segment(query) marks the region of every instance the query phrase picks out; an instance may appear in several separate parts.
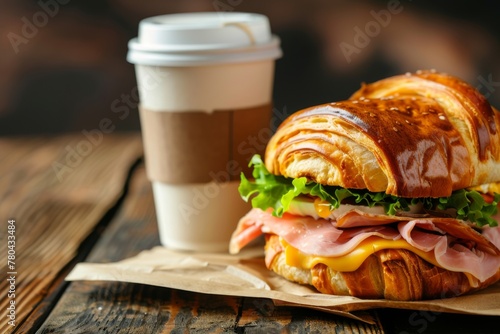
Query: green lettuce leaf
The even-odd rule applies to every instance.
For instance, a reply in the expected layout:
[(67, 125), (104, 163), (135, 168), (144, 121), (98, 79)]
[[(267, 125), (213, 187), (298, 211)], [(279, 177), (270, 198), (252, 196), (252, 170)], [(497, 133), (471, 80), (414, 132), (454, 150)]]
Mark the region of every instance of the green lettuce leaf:
[(489, 225), (492, 226), (497, 226), (498, 222), (491, 217), (498, 213), (498, 204), (500, 201), (500, 194), (495, 194), (492, 203), (487, 203), (481, 194), (476, 191), (468, 191), (464, 189), (453, 192), (450, 197), (440, 198), (438, 200), (437, 208), (441, 210), (452, 209), (456, 210), (457, 219), (467, 220), (475, 223), (479, 226)]
[(456, 213), (456, 218), (472, 222), (479, 226), (489, 225), (496, 227), (499, 223), (492, 218), (497, 212), (500, 199), (500, 194), (495, 194), (493, 203), (487, 203), (477, 191), (460, 190), (453, 192), (450, 197), (442, 198), (424, 198), (410, 199), (398, 197), (381, 192), (371, 192), (363, 190), (321, 185), (317, 183), (309, 181), (304, 177), (294, 179), (274, 175), (270, 173), (259, 155), (254, 155), (251, 160), (249, 166), (253, 168), (253, 180), (248, 180), (242, 172), (241, 177), (241, 182), (238, 189), (242, 198), (246, 201), (251, 201), (253, 207), (265, 210), (271, 208), (274, 216), (281, 217), (283, 213), (288, 211), (293, 200), (298, 196), (305, 195), (317, 197), (329, 203), (331, 210), (339, 208), (341, 203), (357, 204), (371, 207), (376, 206), (383, 206), (385, 211), (389, 215), (394, 215), (400, 211), (408, 211), (411, 205), (422, 203), (424, 208), (428, 210), (446, 210), (453, 209)]

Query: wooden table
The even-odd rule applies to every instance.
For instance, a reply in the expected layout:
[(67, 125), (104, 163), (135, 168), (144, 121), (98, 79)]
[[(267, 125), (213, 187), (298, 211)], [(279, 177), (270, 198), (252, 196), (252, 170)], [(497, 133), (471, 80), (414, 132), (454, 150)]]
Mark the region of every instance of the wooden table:
[[(376, 321), (373, 325), (347, 318), (301, 308), (277, 307), (270, 300), (202, 294), (138, 284), (95, 281), (68, 282), (63, 280), (77, 262), (113, 262), (133, 256), (144, 250), (159, 245), (154, 207), (150, 184), (146, 178), (142, 158), (142, 143), (139, 134), (97, 134), (93, 137), (79, 133), (55, 138), (0, 138), (0, 200), (1, 272), (0, 333), (277, 333), (321, 333), (336, 332), (359, 333), (498, 333), (497, 317), (469, 316), (420, 311), (396, 310), (376, 310), (370, 311)], [(6, 248), (7, 240), (15, 241), (15, 248)], [(8, 268), (8, 254), (12, 260)]]

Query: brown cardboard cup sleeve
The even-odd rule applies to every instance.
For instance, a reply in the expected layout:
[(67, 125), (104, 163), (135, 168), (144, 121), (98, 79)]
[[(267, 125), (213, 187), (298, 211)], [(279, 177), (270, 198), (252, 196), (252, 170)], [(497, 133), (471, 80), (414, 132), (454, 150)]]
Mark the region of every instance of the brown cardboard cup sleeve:
[(259, 106), (243, 109), (225, 110), (217, 110), (210, 113), (199, 111), (178, 112), (174, 111), (153, 111), (140, 107), (140, 114), (141, 126), (147, 175), (150, 180), (173, 184), (206, 183), (212, 181), (224, 182), (238, 179), (241, 172), (249, 175), (248, 163), (253, 154), (263, 154), (271, 133), (270, 124), (272, 109), (271, 103)]

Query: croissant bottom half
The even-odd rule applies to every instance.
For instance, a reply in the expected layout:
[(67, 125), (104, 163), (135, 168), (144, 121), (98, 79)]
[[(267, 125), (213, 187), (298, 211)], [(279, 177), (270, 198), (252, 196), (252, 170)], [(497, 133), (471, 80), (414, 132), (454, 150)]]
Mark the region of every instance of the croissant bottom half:
[(500, 277), (500, 270), (486, 281), (473, 285), (463, 272), (454, 272), (435, 266), (410, 251), (402, 249), (386, 249), (378, 251), (367, 258), (357, 270), (350, 272), (340, 272), (333, 270), (321, 262), (309, 270), (287, 265), (285, 251), (275, 251), (281, 249), (279, 237), (270, 233), (266, 237), (265, 254), (271, 253), (275, 255), (269, 263), (269, 269), (288, 280), (298, 283), (312, 286), (322, 293), (336, 295), (346, 295), (366, 299), (382, 299), (406, 301), (455, 297), (470, 292), (484, 288), (496, 282)]

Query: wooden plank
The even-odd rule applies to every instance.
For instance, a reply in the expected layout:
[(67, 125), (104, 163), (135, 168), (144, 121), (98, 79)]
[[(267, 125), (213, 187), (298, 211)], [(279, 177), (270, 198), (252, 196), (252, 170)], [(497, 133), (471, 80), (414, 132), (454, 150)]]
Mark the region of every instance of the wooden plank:
[[(56, 138), (0, 138), (0, 189), (1, 249), (2, 259), (7, 253), (7, 220), (15, 218), (15, 298), (1, 298), (0, 309), (5, 310), (13, 299), (16, 304), (16, 327), (10, 326), (7, 321), (0, 322), (0, 332), (9, 333), (16, 329), (32, 315), (28, 323), (36, 322), (36, 318), (43, 317), (44, 311), (40, 309), (33, 313), (37, 306), (47, 294), (61, 270), (75, 257), (82, 241), (87, 237), (110, 208), (114, 206), (122, 194), (125, 181), (131, 165), (142, 156), (142, 143), (139, 135), (130, 136), (103, 134), (92, 142), (82, 134), (74, 134)], [(0, 284), (2, 293), (8, 290), (7, 281), (3, 278)], [(8, 273), (6, 261), (1, 261), (0, 268), (1, 273)]]
[[(113, 333), (127, 326), (127, 333), (181, 333), (188, 332), (211, 333), (260, 333), (264, 332), (269, 333), (286, 331), (294, 333), (312, 332), (317, 331), (322, 333), (326, 329), (338, 328), (360, 333), (383, 333), (379, 325), (370, 326), (353, 320), (336, 317), (326, 313), (298, 308), (275, 307), (271, 300), (252, 298), (243, 298), (193, 293), (179, 290), (132, 284), (101, 282), (72, 282), (38, 333), (68, 332), (77, 333), (106, 331)], [(142, 250), (149, 249), (159, 244), (151, 187), (145, 176), (144, 168), (140, 167), (133, 175), (129, 192), (121, 210), (114, 221), (109, 226), (86, 261), (93, 262), (105, 262), (116, 261), (136, 255)]]
[(419, 333), (432, 334), (451, 333), (455, 334), (486, 333), (499, 333), (499, 317), (493, 316), (470, 315), (460, 314), (446, 313), (435, 311), (392, 309), (382, 309), (378, 311), (379, 317), (384, 325), (385, 329), (388, 333)]
[(145, 333), (163, 333), (196, 331), (200, 333), (217, 333), (225, 331), (232, 332), (237, 316), (239, 305), (239, 299), (220, 296), (206, 295), (172, 289), (166, 289), (152, 286), (114, 282), (73, 282), (49, 318), (37, 332), (41, 334), (48, 333), (115, 333), (121, 331), (140, 334)]
[[(257, 333), (280, 333), (284, 332), (289, 333), (348, 333), (371, 334), (380, 334), (384, 332), (380, 322), (373, 325), (368, 324), (319, 311), (302, 308), (288, 307), (275, 307), (271, 300), (255, 298), (244, 298), (241, 315), (237, 325), (238, 329), (246, 333), (251, 333), (254, 331)], [(379, 321), (375, 315), (374, 320)]]

